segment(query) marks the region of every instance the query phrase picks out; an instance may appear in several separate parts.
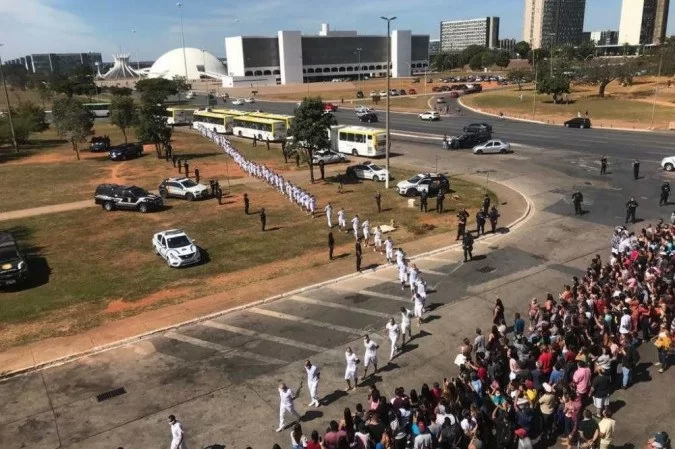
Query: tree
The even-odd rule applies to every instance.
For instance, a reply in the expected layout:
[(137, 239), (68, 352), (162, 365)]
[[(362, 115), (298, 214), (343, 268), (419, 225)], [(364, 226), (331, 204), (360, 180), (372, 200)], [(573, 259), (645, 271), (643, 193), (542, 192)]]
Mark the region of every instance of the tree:
[(21, 90), (25, 90), (29, 82), (29, 76), (28, 72), (25, 67), (19, 64), (8, 64), (3, 67), (4, 76), (7, 84), (13, 87)]
[(180, 97), (181, 94), (190, 90), (191, 86), (186, 81), (185, 77), (179, 75), (175, 75), (172, 80), (175, 84), (178, 96)]
[(136, 135), (140, 141), (154, 144), (158, 159), (162, 157), (162, 149), (166, 147), (170, 140), (172, 135), (172, 128), (167, 126), (165, 118), (166, 111), (164, 104), (169, 95), (177, 95), (177, 87), (175, 81), (161, 78), (139, 80), (136, 85), (136, 89), (140, 94), (140, 101), (141, 105), (138, 114), (138, 119), (136, 123)]
[(537, 82), (537, 91), (542, 94), (547, 94), (551, 95), (555, 104), (558, 104), (560, 96), (564, 93), (570, 93), (570, 82), (568, 78), (561, 76), (555, 76), (553, 77), (547, 76)]
[(501, 50), (495, 53), (495, 59), (494, 63), (498, 66), (504, 68), (508, 67), (510, 63), (510, 55), (508, 51), (504, 50)]
[(482, 54), (479, 53), (472, 56), (468, 63), (470, 68), (473, 70), (480, 70), (484, 67), (483, 64), (483, 59)]
[(481, 45), (470, 45), (463, 50), (460, 54), (460, 65), (470, 64), (470, 62), (475, 56), (480, 54), (486, 51), (486, 47)]
[(133, 92), (131, 88), (125, 87), (110, 86), (112, 87), (107, 88), (111, 95), (116, 96), (127, 97), (131, 96)]
[(12, 111), (12, 115), (16, 139), (18, 144), (22, 144), (27, 143), (30, 136), (30, 134), (44, 131), (48, 129), (49, 125), (46, 120), (46, 115), (44, 110), (38, 106), (28, 102), (20, 105), (14, 110)]
[(531, 49), (530, 45), (528, 42), (524, 41), (519, 41), (521, 42), (516, 43), (514, 47), (514, 50), (517, 55), (522, 59), (523, 59), (527, 58), (530, 53)]
[(141, 103), (158, 104), (164, 103), (169, 96), (178, 94), (178, 89), (175, 81), (162, 78), (140, 79), (136, 84), (136, 90), (140, 93), (141, 99)]
[(137, 121), (136, 107), (132, 98), (127, 96), (113, 96), (110, 108), (110, 122), (120, 128), (124, 136), (125, 143), (127, 143), (127, 135), (126, 130), (134, 125)]
[(438, 72), (443, 72), (451, 70), (459, 66), (459, 55), (456, 53), (442, 52), (437, 54), (430, 57), (430, 64), (433, 69)]
[(619, 61), (603, 59), (594, 59), (583, 63), (581, 67), (581, 73), (583, 82), (589, 84), (598, 86), (598, 97), (605, 98), (605, 90), (608, 84), (617, 79), (622, 82), (631, 82), (635, 67), (634, 62), (625, 57), (623, 60)]
[(518, 91), (522, 90), (522, 83), (531, 82), (533, 78), (532, 71), (524, 68), (513, 68), (508, 71), (507, 76), (508, 79), (516, 82), (518, 86)]
[(597, 49), (595, 43), (592, 41), (583, 41), (576, 49), (576, 58), (582, 61), (586, 60), (590, 57), (595, 55)]
[(295, 119), (292, 123), (290, 133), (293, 137), (293, 144), (297, 151), (304, 152), (307, 160), (310, 172), (310, 181), (314, 184), (313, 162), (312, 162), (314, 151), (327, 148), (330, 148), (331, 143), (327, 131), (331, 125), (338, 124), (332, 113), (324, 114), (323, 103), (320, 97), (306, 97), (298, 107), (295, 112)]
[(537, 63), (544, 60), (548, 58), (550, 54), (548, 50), (547, 49), (539, 48), (540, 49), (535, 49), (531, 50), (528, 54), (528, 61), (530, 64)]
[(94, 116), (83, 105), (80, 101), (74, 98), (65, 96), (67, 97), (58, 98), (53, 104), (52, 109), (52, 119), (58, 135), (63, 137), (70, 142), (78, 160), (80, 160), (79, 143), (86, 141), (87, 137), (92, 134), (94, 121)]

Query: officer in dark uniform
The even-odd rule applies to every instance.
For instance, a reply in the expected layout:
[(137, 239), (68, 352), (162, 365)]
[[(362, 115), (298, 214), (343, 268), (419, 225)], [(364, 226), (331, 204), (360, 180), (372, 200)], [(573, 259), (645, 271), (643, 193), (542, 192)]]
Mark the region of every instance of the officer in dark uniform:
[(260, 216), (261, 226), (262, 231), (265, 231), (266, 223), (266, 216), (265, 209), (263, 208), (261, 208), (259, 215)]
[(173, 153), (171, 156), (172, 164), (173, 162), (173, 167), (176, 168), (176, 164), (177, 158)]
[(465, 233), (462, 240), (462, 246), (464, 254), (464, 261), (472, 260), (473, 258), (472, 252), (473, 248), (474, 239), (471, 233)]
[(300, 156), (298, 152), (296, 151), (295, 157), (296, 167), (299, 167), (300, 165)]
[(468, 217), (468, 212), (464, 209), (457, 214), (458, 222), (458, 224), (456, 240), (458, 240), (464, 236), (465, 234), (466, 225)]
[(428, 191), (424, 190), (422, 190), (420, 194), (420, 212), (427, 212), (428, 204)]
[(257, 146), (257, 138), (254, 134), (252, 146), (255, 147)]
[(197, 169), (196, 167), (194, 171), (195, 173), (195, 182), (198, 183), (199, 183), (200, 179), (200, 175), (198, 167)]
[(215, 197), (216, 195), (215, 182), (215, 180), (211, 179), (210, 181), (209, 179), (209, 184), (212, 197)]
[(183, 161), (182, 159), (178, 159), (177, 161), (178, 173), (182, 173), (182, 167)]
[(496, 206), (492, 206), (492, 207), (488, 214), (488, 217), (490, 221), (492, 234), (493, 233), (495, 233), (497, 227), (498, 219), (500, 216)]
[(485, 215), (487, 215), (491, 204), (491, 200), (488, 194), (486, 193), (483, 198), (482, 205), (483, 211)]
[(188, 160), (184, 160), (185, 177), (188, 178), (189, 178), (189, 164)]
[(249, 204), (250, 206), (249, 198), (247, 193), (244, 193), (243, 197), (245, 214), (248, 215), (249, 213)]
[(378, 190), (375, 195), (374, 198), (375, 200), (378, 213), (382, 212), (381, 211), (381, 194), (379, 190)]
[(634, 179), (637, 180), (639, 179), (639, 174), (640, 162), (636, 159), (635, 159), (632, 164), (633, 170)]
[(636, 221), (636, 210), (638, 206), (638, 204), (635, 200), (635, 199), (631, 197), (629, 201), (626, 204), (626, 210), (627, 210), (625, 223), (626, 222), (627, 224), (629, 220), (633, 223), (637, 222)]
[(600, 160), (601, 164), (601, 168), (600, 173), (602, 175), (606, 174), (606, 173), (608, 162), (607, 156), (603, 155)]
[(582, 215), (582, 210), (581, 206), (583, 202), (583, 194), (579, 191), (578, 190), (573, 193), (572, 197), (574, 206), (575, 214), (576, 215)]
[(214, 189), (215, 197), (216, 197), (218, 201), (218, 205), (222, 205), (222, 198), (223, 194), (222, 190), (219, 185), (218, 186), (216, 182), (216, 186), (215, 184)]
[(445, 198), (445, 195), (442, 189), (438, 192), (438, 194), (436, 200), (436, 210), (438, 214), (443, 213), (443, 202)]
[(361, 237), (359, 237), (356, 242), (355, 245), (356, 267), (356, 271), (359, 272), (361, 271), (362, 253), (361, 241)]
[(660, 199), (659, 206), (667, 205), (670, 193), (670, 186), (669, 181), (665, 181), (661, 187)]
[(484, 211), (483, 210), (479, 210), (476, 214), (477, 234), (478, 237), (482, 234), (480, 233), (485, 234), (485, 229), (486, 215)]
[(334, 237), (332, 232), (329, 232), (328, 237), (329, 256), (329, 260), (333, 261), (333, 255), (334, 251), (335, 243)]
[(171, 145), (167, 144), (164, 149), (165, 153), (165, 161), (167, 161), (167, 163), (170, 159), (170, 146)]
[(325, 174), (325, 165), (323, 160), (320, 160), (318, 166), (319, 164), (320, 175), (320, 179), (323, 180), (324, 180)]

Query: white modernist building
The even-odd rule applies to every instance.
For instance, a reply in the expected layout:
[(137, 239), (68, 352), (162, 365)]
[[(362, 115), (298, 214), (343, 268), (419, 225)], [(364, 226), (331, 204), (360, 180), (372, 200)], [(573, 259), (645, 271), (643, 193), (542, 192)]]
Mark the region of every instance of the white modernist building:
[(188, 80), (197, 80), (203, 77), (220, 78), (227, 75), (226, 69), (223, 63), (217, 58), (209, 52), (195, 48), (184, 48), (180, 47), (172, 50), (164, 54), (157, 59), (148, 71), (148, 78), (156, 78), (160, 77), (172, 80), (175, 76), (186, 77), (186, 71)]
[(103, 79), (117, 79), (136, 78), (140, 78), (141, 74), (130, 66), (130, 54), (113, 54), (114, 63), (112, 68), (102, 75), (100, 73), (100, 65), (96, 63), (98, 76)]
[(618, 42), (619, 45), (629, 44), (630, 45), (641, 45), (660, 44), (665, 40), (670, 0), (623, 0), (622, 4)]
[[(227, 87), (254, 84), (285, 84), (341, 78), (356, 78), (360, 75), (379, 76), (386, 74), (387, 48), (387, 35), (358, 35), (356, 31), (331, 31), (328, 24), (323, 24), (319, 35), (304, 35), (299, 31), (279, 31), (275, 37), (238, 36), (224, 38), (228, 65), (228, 76), (223, 78), (223, 85)], [(429, 35), (413, 35), (409, 30), (393, 30), (391, 34), (391, 77), (409, 76), (415, 72), (423, 72), (428, 65), (428, 55)]]
[(489, 48), (497, 48), (499, 44), (499, 17), (485, 17), (467, 20), (445, 21), (440, 22), (440, 46), (442, 52), (460, 51), (472, 45), (478, 45), (485, 46)]

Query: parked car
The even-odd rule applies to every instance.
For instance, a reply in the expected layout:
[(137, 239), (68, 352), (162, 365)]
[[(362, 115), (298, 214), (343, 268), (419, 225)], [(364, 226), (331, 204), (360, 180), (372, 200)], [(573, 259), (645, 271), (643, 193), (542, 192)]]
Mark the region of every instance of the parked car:
[(386, 97), (388, 96), (388, 92), (386, 90), (382, 90), (382, 92), (381, 90), (379, 94), (380, 96), (381, 97)]
[(324, 165), (325, 164), (329, 164), (346, 162), (346, 158), (343, 154), (327, 149), (319, 150), (313, 153), (313, 157), (312, 160), (314, 165), (319, 165), (322, 161)]
[(442, 174), (432, 173), (422, 173), (414, 176), (407, 180), (399, 182), (396, 187), (397, 191), (400, 195), (411, 197), (418, 196), (422, 191), (426, 191), (430, 197), (436, 195), (442, 188), (444, 192), (448, 192), (450, 188), (450, 182), (446, 176)]
[(420, 83), (420, 78), (413, 78), (411, 82), (412, 83)]
[(414, 89), (412, 88), (408, 90), (408, 94), (411, 95), (416, 95), (417, 93), (418, 92)]
[(432, 88), (432, 92), (439, 92), (441, 91), (439, 86), (433, 86)]
[(400, 89), (399, 94), (402, 96), (407, 95), (406, 90), (404, 89)]
[(675, 156), (670, 156), (662, 159), (661, 163), (661, 167), (665, 170), (670, 172), (674, 170), (675, 168)]
[(94, 200), (96, 204), (101, 205), (103, 209), (107, 211), (120, 210), (135, 210), (144, 213), (161, 209), (163, 205), (162, 198), (142, 188), (135, 186), (126, 186), (115, 184), (100, 184), (95, 190)]
[(436, 98), (436, 103), (439, 104), (445, 104), (446, 102), (446, 101), (445, 97), (440, 97)]
[(503, 154), (511, 152), (511, 148), (509, 143), (502, 140), (495, 139), (497, 140), (490, 140), (482, 144), (478, 145), (473, 148), (473, 153), (478, 155), (483, 154), (490, 154), (499, 153)]
[(461, 149), (472, 148), (477, 145), (481, 143), (485, 142), (491, 139), (491, 134), (485, 131), (478, 131), (480, 132), (469, 133), (465, 133), (461, 135), (457, 136), (451, 136), (448, 140), (448, 149)]
[(369, 94), (370, 97), (378, 96), (380, 94), (377, 91), (371, 90)]
[(199, 184), (188, 178), (171, 177), (166, 179), (161, 182), (158, 188), (160, 196), (164, 198), (174, 197), (186, 199), (189, 201), (206, 198), (208, 195), (208, 188), (204, 185), (200, 183)]
[(329, 113), (335, 112), (338, 110), (338, 106), (332, 103), (325, 103), (324, 102), (323, 107), (324, 112), (331, 112)]
[(127, 143), (116, 146), (110, 148), (109, 153), (109, 158), (116, 161), (119, 160), (126, 160), (140, 157), (143, 152), (143, 145), (136, 143)]
[(25, 257), (20, 250), (16, 241), (11, 233), (2, 231), (0, 234), (0, 286), (5, 286), (13, 284), (18, 284), (28, 279), (29, 275), (29, 268)]
[(247, 103), (256, 103), (255, 98), (251, 97), (248, 97), (244, 99), (244, 102)]
[(591, 122), (589, 118), (580, 117), (576, 117), (564, 122), (564, 126), (566, 127), (573, 128), (591, 128)]
[(494, 132), (493, 131), (492, 125), (485, 123), (473, 123), (468, 125), (463, 128), (464, 132), (471, 132), (486, 131), (490, 133)]
[(241, 98), (238, 98), (232, 101), (233, 106), (234, 105), (243, 105), (245, 102), (245, 100)]
[(449, 93), (449, 97), (452, 98), (457, 98), (459, 97), (459, 93), (456, 91), (450, 91)]
[(390, 91), (389, 91), (391, 96), (399, 96), (399, 91), (395, 89), (390, 89)]
[(357, 91), (356, 96), (358, 97), (356, 98), (362, 99), (364, 98), (364, 94), (363, 91)]
[(358, 179), (365, 179), (372, 180), (377, 182), (381, 181), (385, 181), (388, 174), (387, 170), (371, 162), (365, 162), (365, 163), (349, 166), (346, 170), (347, 176)]
[(110, 150), (110, 140), (102, 136), (96, 136), (91, 138), (89, 148), (90, 152), (106, 152)]
[(170, 267), (180, 267), (198, 263), (201, 259), (200, 251), (193, 240), (183, 231), (179, 229), (160, 231), (153, 236), (152, 242), (155, 253), (163, 258)]
[(376, 113), (372, 112), (362, 114), (358, 115), (359, 120), (362, 122), (366, 122), (371, 123), (378, 122), (378, 117)]
[(438, 111), (429, 111), (419, 114), (419, 117), (421, 120), (436, 121), (440, 120), (440, 115)]

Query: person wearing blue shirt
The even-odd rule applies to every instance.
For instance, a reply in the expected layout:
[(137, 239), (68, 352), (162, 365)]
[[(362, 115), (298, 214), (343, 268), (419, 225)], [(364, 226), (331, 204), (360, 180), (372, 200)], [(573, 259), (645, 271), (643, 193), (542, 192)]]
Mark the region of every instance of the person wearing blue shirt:
[(517, 336), (521, 336), (524, 334), (525, 326), (525, 320), (521, 318), (520, 314), (519, 313), (515, 313), (514, 328), (514, 334)]
[(550, 375), (549, 382), (552, 386), (556, 384), (562, 379), (563, 379), (565, 373), (563, 368), (559, 362), (557, 362), (554, 366), (552, 370)]

